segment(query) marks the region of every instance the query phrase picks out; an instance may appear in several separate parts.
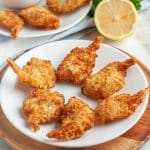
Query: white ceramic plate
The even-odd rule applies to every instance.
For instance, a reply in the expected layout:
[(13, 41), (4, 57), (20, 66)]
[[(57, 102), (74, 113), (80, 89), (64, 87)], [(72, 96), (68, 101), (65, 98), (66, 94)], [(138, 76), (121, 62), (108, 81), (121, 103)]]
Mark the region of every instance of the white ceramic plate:
[[(87, 14), (90, 9), (91, 5), (90, 3), (89, 5), (87, 5), (83, 7), (72, 13), (65, 15), (56, 15), (59, 17), (61, 24), (60, 28), (53, 30), (49, 30), (33, 28), (26, 25), (23, 28), (18, 35), (18, 37), (23, 38), (39, 37), (43, 36), (52, 35), (58, 33), (59, 33), (68, 29), (72, 27), (81, 21)], [(0, 27), (0, 34), (7, 36), (10, 36), (10, 32), (7, 29)], [(6, 9), (2, 4), (2, 0), (0, 0), (0, 9)], [(43, 0), (41, 4), (42, 5), (46, 5), (45, 2), (45, 0)]]
[[(0, 96), (2, 109), (4, 113), (10, 122), (18, 129), (23, 133), (28, 136), (38, 141), (48, 144), (57, 146), (68, 147), (83, 147), (90, 146), (98, 144), (103, 143), (119, 136), (131, 128), (140, 118), (144, 112), (145, 109), (148, 102), (148, 96), (146, 96), (143, 102), (133, 114), (129, 118), (115, 122), (104, 125), (100, 125), (93, 128), (87, 132), (82, 137), (78, 139), (65, 141), (61, 141), (53, 139), (49, 139), (45, 136), (48, 131), (55, 128), (58, 125), (55, 123), (44, 125), (41, 126), (41, 130), (35, 133), (30, 129), (26, 126), (24, 117), (21, 111), (22, 107), (22, 104), (24, 100), (28, 95), (31, 90), (28, 86), (26, 86), (19, 82), (17, 77), (10, 67), (9, 67), (5, 73), (2, 80), (1, 85), (1, 92)], [(78, 40), (70, 40), (68, 41), (60, 41), (47, 44), (36, 48), (26, 53), (17, 59), (16, 62), (21, 68), (32, 56), (37, 57), (43, 59), (50, 59), (56, 69), (58, 65), (62, 60), (70, 51), (73, 48), (77, 46), (84, 47), (91, 43), (90, 41)], [(139, 90), (143, 89), (148, 86), (148, 84), (144, 75), (144, 74), (138, 65), (133, 65), (128, 71), (126, 79), (126, 86), (118, 93), (131, 93), (131, 94), (135, 93)], [(124, 60), (128, 58), (128, 56), (116, 49), (107, 45), (102, 44), (100, 49), (101, 50), (97, 51), (98, 57), (96, 61), (96, 65), (93, 72), (96, 72), (107, 64), (114, 61)], [(96, 102), (87, 98), (80, 93), (80, 88), (70, 84), (57, 83), (53, 89), (60, 92), (64, 94), (66, 102), (73, 96), (76, 96), (81, 99), (87, 103), (94, 109), (96, 105)]]

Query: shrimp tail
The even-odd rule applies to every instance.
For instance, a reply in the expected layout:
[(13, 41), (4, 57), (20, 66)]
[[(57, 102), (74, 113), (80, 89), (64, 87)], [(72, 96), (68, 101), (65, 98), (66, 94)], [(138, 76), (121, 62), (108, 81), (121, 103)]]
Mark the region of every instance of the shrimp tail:
[(125, 70), (126, 70), (130, 67), (135, 64), (135, 60), (133, 59), (128, 59), (124, 61), (123, 60), (122, 64)]
[(46, 136), (50, 138), (63, 139), (73, 139), (79, 137), (83, 134), (84, 131), (81, 126), (80, 126), (76, 123), (71, 123), (69, 124), (68, 124), (64, 127), (61, 129), (53, 130), (48, 133), (47, 134)]
[(102, 36), (97, 36), (94, 40), (88, 47), (89, 50), (95, 51), (99, 49), (100, 45), (100, 43), (102, 43), (104, 39)]
[(30, 115), (28, 121), (29, 126), (36, 132), (36, 131), (40, 130), (40, 124), (39, 126), (40, 122), (40, 118), (38, 116), (34, 115)]
[(126, 70), (130, 67), (135, 64), (135, 60), (133, 59), (126, 59), (125, 61), (121, 62), (118, 63), (118, 70), (124, 72), (126, 75)]
[(142, 103), (143, 100), (146, 95), (146, 94), (150, 92), (150, 87), (146, 88), (144, 90), (140, 90), (140, 91), (133, 95), (132, 96), (130, 103), (129, 101), (130, 104), (129, 105), (134, 112), (135, 110), (138, 106), (141, 102)]
[(16, 64), (11, 58), (8, 58), (7, 61), (9, 65), (18, 76), (21, 80), (22, 81), (26, 83), (30, 83), (32, 81), (33, 83), (32, 79), (33, 80), (30, 75), (25, 72), (17, 65)]
[(7, 61), (9, 65), (13, 70), (15, 73), (19, 75), (20, 73), (21, 71), (22, 73), (22, 69), (18, 67), (20, 66), (16, 65), (16, 63), (10, 58), (8, 58)]

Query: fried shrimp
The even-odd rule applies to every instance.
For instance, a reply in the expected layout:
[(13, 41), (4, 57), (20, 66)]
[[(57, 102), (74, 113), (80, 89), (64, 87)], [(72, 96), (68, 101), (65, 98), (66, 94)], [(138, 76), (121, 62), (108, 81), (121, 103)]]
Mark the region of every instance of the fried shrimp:
[(130, 94), (122, 94), (114, 96), (111, 96), (100, 102), (97, 107), (95, 111), (96, 115), (96, 120), (100, 123), (104, 123), (114, 121), (120, 119), (126, 118), (132, 114), (143, 100), (143, 99), (145, 96), (150, 90), (150, 88), (145, 88), (147, 89), (142, 90), (131, 96)]
[(96, 50), (98, 50), (100, 46), (101, 41), (102, 43), (103, 38), (99, 36), (99, 37), (96, 38), (88, 47), (84, 48), (79, 48), (77, 47), (72, 50), (64, 59), (58, 67), (56, 73), (59, 80), (68, 81), (73, 83), (77, 85), (83, 84), (82, 83), (85, 79), (86, 78), (92, 73), (92, 70), (95, 65), (95, 61), (97, 56), (96, 54)]
[(47, 8), (40, 6), (33, 6), (31, 7), (30, 7), (20, 11), (19, 15), (23, 18), (25, 22), (29, 24), (31, 26), (39, 28), (54, 29), (55, 29), (59, 28), (60, 24), (59, 18), (50, 12)]
[(0, 10), (0, 26), (4, 27), (10, 30), (11, 31), (11, 35), (13, 39), (16, 39), (19, 32), (22, 28), (24, 24), (23, 18), (22, 20), (19, 16), (18, 16), (16, 12), (12, 11), (4, 10)]
[(40, 129), (40, 124), (43, 124), (48, 123), (52, 121), (57, 120), (64, 106), (64, 96), (61, 94), (57, 92), (42, 89), (38, 89), (32, 93), (31, 94), (24, 102), (23, 105), (23, 110), (28, 119), (27, 118), (29, 126), (33, 128), (36, 131)]
[(10, 58), (7, 60), (9, 65), (18, 76), (21, 81), (26, 84), (32, 87), (38, 88), (42, 88), (46, 89), (54, 86), (56, 82), (56, 78), (55, 71), (51, 63), (51, 61), (38, 59), (39, 58), (32, 57), (30, 61), (22, 68), (24, 69), (19, 68), (11, 58)]
[(65, 106), (61, 116), (62, 128), (60, 129), (50, 131), (47, 135), (49, 138), (64, 139), (73, 139), (81, 137), (85, 132), (94, 126), (95, 114), (93, 110), (86, 104), (80, 100), (75, 97), (72, 97), (69, 101)]
[(125, 83), (125, 78), (127, 73), (127, 69), (131, 66), (135, 64), (135, 61), (132, 59), (128, 59), (122, 62), (114, 62), (107, 65), (101, 70), (95, 74), (92, 75), (85, 80), (82, 86), (82, 93), (88, 97), (89, 97), (96, 100), (100, 98), (104, 99), (118, 91), (124, 87)]
[(58, 13), (63, 14), (72, 12), (83, 6), (87, 5), (92, 0), (47, 0), (47, 3), (50, 10), (56, 13)]

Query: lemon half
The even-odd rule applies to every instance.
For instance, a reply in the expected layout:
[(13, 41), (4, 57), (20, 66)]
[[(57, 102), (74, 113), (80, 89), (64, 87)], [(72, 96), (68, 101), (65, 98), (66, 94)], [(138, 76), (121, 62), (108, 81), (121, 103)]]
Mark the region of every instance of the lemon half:
[(137, 12), (133, 4), (128, 0), (103, 0), (103, 1), (99, 3), (96, 9), (94, 19), (98, 31), (106, 37), (113, 40), (120, 40), (130, 35), (134, 32), (137, 23), (137, 19), (138, 17)]

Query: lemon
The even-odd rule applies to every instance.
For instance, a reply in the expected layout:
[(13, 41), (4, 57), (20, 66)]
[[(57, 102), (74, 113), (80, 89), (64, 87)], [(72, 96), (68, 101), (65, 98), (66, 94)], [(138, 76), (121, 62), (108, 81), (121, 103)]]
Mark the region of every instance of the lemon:
[(99, 3), (95, 11), (94, 21), (99, 32), (105, 36), (106, 37), (113, 40), (120, 40), (130, 35), (134, 32), (136, 24), (137, 24), (137, 12), (133, 4), (128, 0), (103, 0), (103, 1)]

